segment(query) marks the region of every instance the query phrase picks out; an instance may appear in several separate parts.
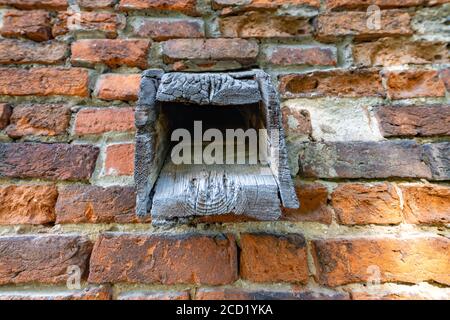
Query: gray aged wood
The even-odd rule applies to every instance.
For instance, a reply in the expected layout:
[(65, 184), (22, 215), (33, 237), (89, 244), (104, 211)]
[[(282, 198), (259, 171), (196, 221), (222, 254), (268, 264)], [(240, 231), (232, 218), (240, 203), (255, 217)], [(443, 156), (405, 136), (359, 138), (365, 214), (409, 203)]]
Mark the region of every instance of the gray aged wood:
[(153, 222), (157, 224), (162, 220), (194, 216), (220, 215), (232, 213), (238, 215), (246, 215), (262, 220), (276, 220), (281, 216), (280, 203), (278, 196), (278, 186), (269, 168), (262, 165), (175, 165), (169, 162), (164, 167), (156, 184), (151, 213)]
[[(136, 108), (136, 137), (135, 178), (137, 189), (137, 215), (142, 216), (152, 213), (152, 223), (163, 224), (174, 219), (194, 216), (215, 215), (233, 213), (238, 215), (243, 214), (262, 220), (275, 220), (281, 216), (279, 195), (283, 206), (296, 209), (299, 205), (287, 161), (287, 153), (281, 119), (279, 98), (269, 76), (261, 70), (255, 70), (243, 72), (194, 74), (190, 73), (164, 73), (160, 70), (148, 70), (143, 73), (138, 104)], [(263, 117), (264, 126), (267, 130), (268, 163), (257, 165), (175, 165), (165, 159), (170, 147), (168, 121), (161, 109), (162, 104), (167, 102), (225, 106), (230, 105), (260, 104)]]
[(163, 75), (158, 91), (157, 98), (159, 101), (192, 103), (200, 105), (237, 105), (257, 103), (261, 100), (261, 96), (258, 84), (254, 79), (243, 79), (236, 75), (207, 73), (199, 74), (177, 73), (169, 73)]

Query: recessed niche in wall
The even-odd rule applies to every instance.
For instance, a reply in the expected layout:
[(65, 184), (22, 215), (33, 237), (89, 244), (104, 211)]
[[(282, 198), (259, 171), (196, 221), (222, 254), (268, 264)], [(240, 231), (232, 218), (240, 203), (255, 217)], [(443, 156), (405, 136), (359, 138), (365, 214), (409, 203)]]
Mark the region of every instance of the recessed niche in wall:
[(281, 205), (293, 209), (299, 206), (288, 166), (278, 96), (269, 76), (261, 70), (229, 73), (165, 73), (159, 70), (148, 70), (143, 74), (136, 114), (136, 139), (135, 179), (137, 187), (137, 214), (141, 216), (151, 214), (153, 224), (163, 224), (171, 221), (199, 216), (231, 214), (250, 216), (260, 220), (277, 220), (281, 214)]

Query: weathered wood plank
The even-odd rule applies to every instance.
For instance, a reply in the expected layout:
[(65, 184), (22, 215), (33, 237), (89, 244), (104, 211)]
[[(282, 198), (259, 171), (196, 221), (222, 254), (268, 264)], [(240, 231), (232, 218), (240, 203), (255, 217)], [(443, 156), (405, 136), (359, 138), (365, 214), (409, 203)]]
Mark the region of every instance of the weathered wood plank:
[(276, 220), (281, 216), (280, 203), (278, 196), (278, 186), (269, 168), (263, 165), (176, 165), (168, 161), (161, 172), (155, 188), (155, 193), (151, 212), (153, 221), (157, 223), (175, 218), (227, 214), (246, 215), (262, 220)]
[(257, 103), (261, 100), (261, 96), (257, 82), (253, 79), (242, 79), (223, 73), (216, 74), (214, 73), (192, 74), (184, 73), (167, 73), (162, 76), (161, 82), (158, 90), (157, 97), (158, 101), (192, 103), (202, 105), (236, 105)]

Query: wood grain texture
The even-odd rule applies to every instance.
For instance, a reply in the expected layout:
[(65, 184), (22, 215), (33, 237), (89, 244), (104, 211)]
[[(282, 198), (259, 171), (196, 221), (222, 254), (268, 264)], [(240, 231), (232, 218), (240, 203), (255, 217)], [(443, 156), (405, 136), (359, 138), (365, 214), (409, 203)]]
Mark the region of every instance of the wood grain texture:
[(276, 220), (281, 216), (280, 203), (278, 196), (278, 186), (269, 168), (264, 165), (178, 165), (168, 162), (162, 170), (156, 185), (152, 209), (152, 221), (156, 223), (160, 220), (194, 216), (220, 215), (227, 214), (246, 215), (262, 220)]

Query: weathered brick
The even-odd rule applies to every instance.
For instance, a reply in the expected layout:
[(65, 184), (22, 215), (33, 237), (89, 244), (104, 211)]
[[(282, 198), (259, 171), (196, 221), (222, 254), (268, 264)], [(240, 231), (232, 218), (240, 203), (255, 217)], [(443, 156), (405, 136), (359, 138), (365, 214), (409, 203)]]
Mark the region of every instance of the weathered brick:
[(155, 10), (172, 11), (179, 12), (190, 15), (198, 15), (196, 7), (197, 3), (197, 0), (187, 0), (183, 1), (173, 0), (120, 0), (119, 9), (124, 11), (135, 10)]
[(243, 65), (248, 65), (255, 62), (259, 52), (258, 44), (254, 41), (239, 39), (177, 39), (175, 40), (169, 40), (163, 43), (162, 47), (164, 60), (168, 63), (171, 63), (182, 60), (197, 60), (201, 62), (222, 61), (236, 61)]
[(73, 291), (58, 291), (54, 292), (50, 291), (46, 292), (40, 291), (4, 291), (0, 293), (0, 300), (11, 300), (15, 301), (30, 300), (59, 301), (72, 300), (110, 300), (112, 295), (111, 290), (109, 286), (93, 287), (91, 286), (85, 289)]
[(5, 103), (0, 103), (0, 130), (2, 130), (7, 127), (7, 125), (9, 124), (11, 113), (12, 115), (12, 109), (9, 104)]
[(283, 96), (287, 98), (325, 96), (354, 97), (369, 96), (379, 96), (383, 97), (385, 94), (381, 77), (378, 71), (366, 70), (361, 70), (347, 71), (340, 70), (336, 71), (320, 71), (307, 74), (294, 74), (284, 75), (280, 77), (280, 91)]
[(58, 193), (55, 186), (51, 185), (9, 185), (0, 187), (0, 224), (6, 225), (15, 224), (47, 224), (55, 221), (55, 209), (54, 209)]
[(370, 1), (364, 0), (326, 0), (325, 4), (327, 9), (338, 10), (345, 9), (343, 10), (366, 9), (371, 5), (376, 5), (382, 9), (387, 9), (407, 7), (419, 6), (425, 3), (427, 1), (423, 0), (374, 0)]
[(311, 291), (298, 291), (292, 290), (288, 291), (268, 290), (253, 290), (245, 289), (223, 288), (208, 289), (204, 288), (200, 288), (196, 294), (196, 300), (345, 300), (349, 299), (348, 294), (339, 292), (335, 292), (327, 293)]
[(341, 239), (317, 240), (313, 241), (313, 249), (317, 272), (317, 280), (322, 284), (330, 286), (337, 286), (352, 283), (365, 282), (372, 278), (371, 268), (376, 265), (379, 269), (380, 282), (394, 282), (417, 283), (424, 281), (432, 281), (446, 285), (450, 285), (450, 266), (448, 258), (450, 254), (450, 239), (443, 237), (425, 237), (395, 238), (363, 238)]
[(100, 76), (97, 82), (94, 94), (100, 99), (107, 100), (114, 100), (133, 101), (137, 100), (139, 90), (140, 86), (141, 75), (137, 74), (105, 74)]
[(450, 93), (450, 68), (446, 68), (448, 69), (441, 70), (440, 73), (440, 77), (444, 83), (446, 87), (447, 91), (449, 91)]
[(337, 56), (336, 49), (332, 47), (309, 47), (287, 46), (280, 46), (274, 48), (268, 52), (266, 58), (269, 63), (280, 66), (303, 65), (335, 66), (337, 63)]
[(12, 38), (23, 37), (36, 41), (46, 41), (52, 38), (50, 15), (48, 12), (40, 10), (32, 11), (25, 11), (9, 10), (3, 16), (3, 25), (0, 31), (1, 36)]
[(444, 186), (429, 184), (424, 185), (402, 185), (401, 188), (404, 200), (404, 211), (407, 222), (415, 224), (440, 225), (450, 224), (450, 189), (448, 186)]
[(369, 28), (368, 23), (368, 17), (366, 12), (338, 12), (322, 14), (318, 17), (315, 25), (317, 38), (324, 41), (333, 41), (340, 37), (351, 36), (358, 40), (362, 40), (394, 36), (411, 35), (413, 32), (410, 25), (411, 21), (411, 15), (407, 12), (392, 10), (381, 11), (381, 29)]
[(425, 157), (425, 162), (431, 167), (432, 175), (434, 180), (450, 180), (450, 142), (444, 142), (440, 143), (432, 143), (424, 145)]
[(135, 127), (134, 120), (134, 108), (86, 108), (79, 111), (76, 117), (75, 124), (75, 135), (82, 135), (101, 134), (109, 132), (129, 132), (133, 131)]
[(289, 106), (282, 107), (282, 121), (285, 132), (288, 139), (292, 139), (296, 137), (309, 136), (312, 134), (312, 129), (311, 118), (310, 114), (307, 110), (290, 108)]
[(162, 41), (170, 39), (185, 38), (202, 38), (205, 36), (204, 25), (203, 21), (198, 19), (177, 19), (141, 18), (134, 21), (132, 25), (134, 34), (141, 37), (147, 37), (157, 41)]
[(6, 5), (21, 9), (29, 10), (30, 9), (40, 9), (61, 10), (66, 9), (68, 5), (67, 0), (0, 0), (0, 5)]
[(71, 112), (69, 106), (56, 104), (26, 104), (15, 106), (10, 120), (10, 124), (6, 130), (7, 134), (12, 138), (20, 138), (24, 136), (34, 135), (39, 136), (53, 136), (65, 134), (70, 124)]
[(0, 94), (5, 95), (20, 96), (33, 95), (38, 96), (61, 95), (87, 97), (89, 94), (89, 76), (87, 70), (79, 68), (72, 68), (68, 69), (60, 68), (34, 68), (30, 69), (8, 68), (0, 68)]
[(118, 296), (118, 300), (176, 300), (190, 300), (190, 296), (188, 291), (137, 291), (135, 292), (130, 292), (122, 293)]
[(389, 183), (367, 185), (363, 184), (343, 184), (337, 187), (332, 194), (332, 205), (337, 215), (340, 224), (348, 225), (385, 224), (398, 224), (402, 222), (401, 206), (399, 196), (393, 185)]
[(110, 8), (114, 6), (116, 2), (116, 0), (77, 0), (78, 5), (82, 8), (91, 9), (101, 9)]
[(268, 13), (254, 12), (249, 12), (244, 14), (236, 16), (232, 16), (220, 18), (219, 25), (221, 35), (226, 38), (289, 38), (309, 35), (312, 33), (313, 29), (308, 19), (296, 17), (282, 16), (275, 16)]
[(56, 64), (64, 61), (67, 55), (68, 47), (66, 44), (59, 42), (39, 43), (9, 39), (0, 40), (0, 64), (28, 64), (32, 63), (45, 64)]
[(421, 146), (412, 141), (388, 141), (384, 142), (346, 142), (324, 143), (304, 143), (300, 149), (299, 166), (300, 164), (300, 175), (306, 177), (337, 178), (387, 178), (391, 177), (414, 178), (431, 178), (431, 173), (429, 168), (424, 162), (425, 155)]
[(433, 70), (415, 70), (413, 71), (395, 71), (387, 72), (386, 75), (387, 80), (386, 82), (388, 95), (392, 99), (405, 99), (423, 97), (441, 97), (445, 96), (446, 89), (444, 83), (439, 77), (438, 72)]
[(116, 186), (103, 188), (105, 187), (82, 185), (73, 185), (69, 186), (64, 186), (59, 188), (59, 196), (56, 205), (56, 219), (57, 223), (65, 224), (69, 223), (73, 224), (78, 223), (135, 223), (140, 221), (135, 214), (135, 202), (136, 196), (134, 187), (122, 187)]
[(435, 106), (382, 106), (376, 109), (376, 114), (384, 137), (409, 136), (424, 136), (422, 137), (441, 135), (450, 135), (450, 106), (433, 105)]
[(43, 236), (28, 235), (24, 236), (14, 236), (0, 237), (0, 272), (0, 285), (10, 284), (31, 283), (36, 282), (53, 284), (66, 282), (69, 276), (68, 269), (69, 266), (78, 266), (83, 276), (87, 270), (89, 256), (91, 252), (92, 246), (88, 239), (80, 236), (53, 235)]
[(351, 296), (352, 300), (361, 300), (365, 301), (370, 300), (422, 300), (428, 300), (425, 296), (418, 294), (414, 293), (385, 291), (374, 292), (352, 291)]
[(89, 179), (95, 167), (96, 160), (99, 152), (98, 148), (90, 145), (48, 144), (37, 143), (2, 143), (0, 146), (0, 177), (19, 178), (36, 178), (56, 180), (85, 180)]
[(72, 44), (71, 49), (72, 55), (71, 60), (73, 64), (85, 65), (92, 66), (96, 64), (104, 64), (109, 67), (116, 68), (121, 66), (138, 67), (143, 69), (147, 68), (148, 64), (147, 58), (150, 46), (149, 40), (142, 40), (120, 39), (116, 40), (104, 39), (97, 39), (93, 40), (79, 40), (73, 43)]
[(214, 9), (221, 9), (226, 8), (233, 7), (233, 9), (245, 10), (266, 9), (277, 9), (283, 6), (308, 6), (316, 8), (320, 8), (320, 0), (251, 0), (247, 1), (237, 0), (213, 0), (212, 5)]
[(281, 282), (304, 283), (308, 282), (308, 272), (306, 246), (306, 241), (302, 235), (294, 234), (281, 235), (269, 234), (242, 234), (240, 244), (241, 249), (240, 260), (240, 273), (242, 278), (254, 282)]
[(332, 220), (332, 215), (331, 208), (329, 208), (327, 204), (328, 200), (328, 191), (326, 187), (318, 182), (313, 184), (301, 184), (295, 187), (297, 196), (301, 204), (299, 209), (283, 209), (283, 216), (282, 220), (295, 221), (299, 221), (318, 222), (326, 224), (331, 224)]
[(447, 44), (442, 42), (413, 41), (393, 38), (384, 38), (377, 41), (360, 43), (353, 46), (353, 53), (354, 63), (359, 66), (369, 67), (370, 66), (391, 66), (409, 64), (420, 64), (443, 63), (448, 62), (448, 57)]
[(104, 234), (97, 240), (92, 254), (90, 266), (89, 282), (95, 283), (116, 282), (175, 284), (193, 284), (216, 285), (232, 283), (237, 279), (237, 251), (234, 238), (230, 236), (219, 235), (213, 236), (194, 234), (172, 236), (158, 235)]
[(105, 168), (105, 175), (112, 176), (120, 176), (133, 175), (134, 171), (134, 164), (135, 144), (115, 144), (107, 147), (106, 151)]
[(52, 33), (54, 37), (66, 34), (70, 31), (79, 32), (90, 32), (94, 31), (103, 33), (108, 38), (113, 38), (117, 37), (119, 31), (125, 27), (126, 19), (123, 15), (105, 12), (87, 12), (75, 13), (63, 12), (57, 15), (52, 28)]

